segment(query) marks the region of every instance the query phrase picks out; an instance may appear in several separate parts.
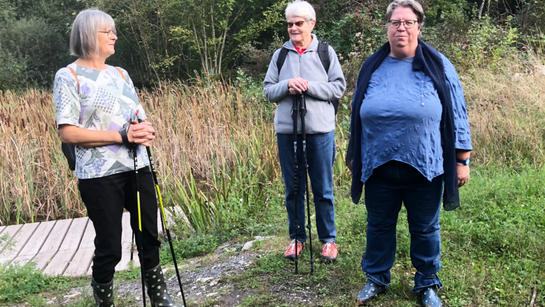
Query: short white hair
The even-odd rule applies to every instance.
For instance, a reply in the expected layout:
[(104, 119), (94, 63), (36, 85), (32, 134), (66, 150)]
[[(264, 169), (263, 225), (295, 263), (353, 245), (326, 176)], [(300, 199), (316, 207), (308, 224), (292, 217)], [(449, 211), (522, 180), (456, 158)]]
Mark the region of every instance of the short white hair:
[(302, 0), (296, 0), (287, 4), (285, 12), (285, 16), (287, 20), (290, 17), (301, 17), (307, 20), (316, 20), (316, 14), (314, 9), (312, 5), (306, 1)]
[(110, 15), (95, 8), (90, 8), (79, 13), (73, 23), (71, 31), (69, 48), (71, 55), (86, 59), (90, 58), (94, 55), (98, 54), (99, 50), (98, 41), (98, 32), (101, 27), (105, 27), (115, 31), (115, 23), (113, 19)]

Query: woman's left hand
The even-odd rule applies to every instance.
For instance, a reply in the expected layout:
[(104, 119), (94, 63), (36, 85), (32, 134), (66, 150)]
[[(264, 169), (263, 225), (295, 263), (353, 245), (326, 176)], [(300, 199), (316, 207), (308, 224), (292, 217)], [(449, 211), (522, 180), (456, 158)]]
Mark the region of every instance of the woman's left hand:
[(465, 165), (458, 163), (457, 164), (457, 168), (458, 186), (460, 187), (467, 183), (470, 177), (470, 172), (469, 165)]

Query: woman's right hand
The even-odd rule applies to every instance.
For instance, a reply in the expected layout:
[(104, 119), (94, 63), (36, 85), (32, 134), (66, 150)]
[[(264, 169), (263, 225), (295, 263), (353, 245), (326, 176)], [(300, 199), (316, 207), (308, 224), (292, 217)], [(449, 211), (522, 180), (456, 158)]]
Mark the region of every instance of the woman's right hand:
[(133, 121), (133, 123), (129, 127), (129, 131), (127, 132), (127, 136), (130, 143), (138, 144), (143, 145), (150, 148), (152, 142), (155, 138), (155, 131), (151, 123), (147, 121), (143, 121), (139, 123), (137, 121)]
[(294, 95), (301, 94), (306, 91), (307, 91), (309, 87), (308, 85), (308, 81), (299, 77), (291, 79), (288, 82), (288, 86), (290, 95)]

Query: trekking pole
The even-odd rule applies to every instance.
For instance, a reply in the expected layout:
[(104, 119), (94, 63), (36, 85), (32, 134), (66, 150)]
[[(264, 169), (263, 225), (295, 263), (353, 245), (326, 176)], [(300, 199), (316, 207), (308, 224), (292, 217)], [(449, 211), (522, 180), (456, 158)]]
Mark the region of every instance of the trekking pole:
[[(143, 302), (143, 306), (146, 307), (145, 283), (145, 276), (144, 261), (143, 246), (144, 244), (142, 230), (142, 225), (141, 210), (140, 201), (139, 182), (138, 167), (137, 169), (138, 162), (137, 153), (138, 145), (134, 144), (133, 146), (134, 164), (135, 179), (137, 200), (138, 223), (139, 227), (139, 231), (140, 245), (139, 249), (141, 272), (142, 288)], [(132, 125), (132, 119), (130, 123)]]
[(308, 174), (308, 166), (306, 150), (306, 142), (305, 121), (306, 111), (307, 113), (306, 107), (306, 103), (304, 93), (300, 94), (300, 100), (301, 100), (299, 108), (299, 114), (301, 118), (302, 136), (302, 146), (304, 161), (304, 168), (305, 166), (304, 172), (306, 187), (306, 195), (305, 195), (307, 206), (307, 228), (309, 232), (310, 258), (311, 274), (312, 274), (314, 269), (312, 244), (311, 223), (309, 199)]
[(299, 227), (297, 216), (297, 210), (298, 206), (297, 205), (298, 201), (297, 196), (297, 180), (298, 170), (297, 147), (298, 143), (297, 124), (297, 117), (299, 109), (299, 102), (296, 95), (295, 97), (294, 95), (292, 111), (293, 124), (294, 146), (294, 205), (295, 211), (294, 215), (295, 223), (295, 274), (298, 274), (298, 247), (297, 234)]
[(133, 256), (135, 241), (135, 234), (133, 230), (132, 235), (131, 251), (131, 252), (130, 260), (132, 261), (133, 260)]
[[(151, 153), (150, 147), (146, 147), (147, 152), (150, 163), (150, 166), (154, 183), (159, 201), (161, 210), (161, 215), (160, 213), (161, 218), (162, 226), (167, 235), (169, 245), (174, 264), (177, 277), (183, 301), (184, 306), (187, 306), (184, 293), (177, 263), (171, 237), (170, 231), (168, 227), (165, 211), (162, 200), (162, 196), (160, 190), (157, 177), (155, 168)], [(142, 121), (139, 119), (137, 120), (140, 122)]]

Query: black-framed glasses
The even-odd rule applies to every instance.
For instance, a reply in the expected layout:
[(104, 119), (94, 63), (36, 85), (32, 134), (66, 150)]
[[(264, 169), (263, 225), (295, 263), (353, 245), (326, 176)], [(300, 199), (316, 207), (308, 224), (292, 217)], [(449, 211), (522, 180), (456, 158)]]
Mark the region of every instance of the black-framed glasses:
[(398, 28), (403, 24), (406, 29), (409, 29), (415, 26), (416, 22), (417, 23), (419, 22), (416, 20), (407, 20), (403, 21), (399, 20), (389, 20), (388, 23), (392, 26), (396, 28)]
[(115, 29), (111, 29), (107, 31), (97, 31), (100, 33), (105, 33), (109, 36), (108, 37), (116, 36), (117, 38), (117, 31)]
[(294, 25), (298, 27), (304, 26), (302, 25), (306, 22), (310, 22), (312, 20), (302, 20), (304, 21), (290, 22), (286, 22), (286, 24), (288, 28), (292, 28)]

